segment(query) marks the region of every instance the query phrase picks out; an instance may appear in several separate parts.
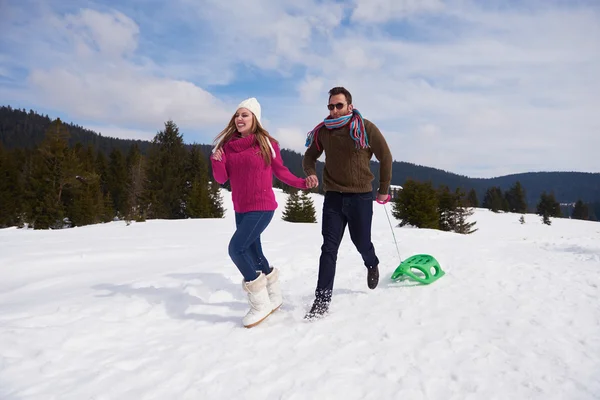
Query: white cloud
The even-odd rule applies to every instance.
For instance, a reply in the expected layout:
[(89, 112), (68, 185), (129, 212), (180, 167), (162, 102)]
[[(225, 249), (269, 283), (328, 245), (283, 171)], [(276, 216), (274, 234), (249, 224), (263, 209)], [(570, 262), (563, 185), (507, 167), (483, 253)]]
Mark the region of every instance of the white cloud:
[(303, 154), (306, 149), (304, 146), (305, 141), (301, 139), (306, 137), (308, 130), (304, 131), (300, 127), (289, 126), (287, 127), (283, 126), (275, 129), (272, 136), (279, 142), (281, 148), (289, 149)]
[(206, 58), (205, 62), (215, 62), (210, 59), (217, 55), (220, 63), (226, 60), (229, 65), (240, 62), (284, 74), (289, 73), (290, 69), (298, 65), (310, 65), (319, 60), (312, 51), (319, 46), (320, 40), (331, 36), (333, 30), (340, 25), (343, 17), (344, 6), (335, 2), (311, 0), (300, 2), (289, 0), (276, 1), (272, 0), (260, 0), (249, 2), (245, 0), (233, 0), (226, 2), (215, 0), (199, 3), (192, 0), (178, 0), (188, 13), (193, 13), (205, 26), (209, 26), (218, 38), (209, 49), (216, 54)]
[(438, 11), (444, 8), (443, 2), (439, 0), (355, 0), (355, 7), (352, 16), (352, 21), (363, 23), (380, 23), (395, 19), (400, 19), (424, 12)]
[(191, 82), (153, 75), (149, 70), (131, 61), (138, 44), (139, 28), (133, 20), (118, 12), (105, 13), (86, 9), (77, 14), (68, 15), (59, 21), (60, 33), (72, 47), (67, 47), (65, 51), (72, 58), (69, 63), (51, 68), (33, 68), (28, 79), (32, 91), (41, 103), (48, 107), (67, 111), (75, 117), (115, 124), (136, 124), (140, 127), (151, 128), (160, 128), (165, 120), (172, 119), (182, 127), (194, 127), (219, 124), (231, 114), (225, 104), (209, 93)]
[(80, 52), (86, 55), (97, 53), (103, 56), (118, 58), (131, 54), (137, 47), (138, 42), (139, 28), (135, 22), (125, 15), (117, 11), (113, 11), (109, 13), (103, 13), (89, 9), (83, 9), (77, 14), (69, 14), (64, 19), (65, 27), (71, 34), (71, 38), (76, 42), (77, 48)]
[(161, 126), (164, 121), (172, 119), (181, 126), (198, 126), (204, 124), (219, 124), (231, 115), (214, 96), (189, 82), (133, 74), (130, 68), (108, 70), (104, 73), (96, 72), (67, 71), (63, 69), (35, 70), (30, 75), (29, 82), (46, 103), (60, 109), (69, 109), (72, 115), (87, 119), (93, 118), (100, 121), (129, 124), (136, 123), (142, 127)]
[(297, 87), (300, 95), (301, 100), (306, 103), (316, 102), (319, 101), (323, 101), (322, 96), (325, 89), (324, 85), (324, 81), (322, 78), (313, 76), (307, 76), (303, 81), (299, 83)]

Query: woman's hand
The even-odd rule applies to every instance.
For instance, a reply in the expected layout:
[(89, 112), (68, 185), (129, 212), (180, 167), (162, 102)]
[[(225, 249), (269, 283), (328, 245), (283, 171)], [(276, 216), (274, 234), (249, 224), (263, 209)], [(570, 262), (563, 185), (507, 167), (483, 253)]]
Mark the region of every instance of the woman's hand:
[(212, 157), (214, 160), (221, 161), (222, 159), (222, 154), (223, 154), (221, 149), (217, 149), (212, 155)]

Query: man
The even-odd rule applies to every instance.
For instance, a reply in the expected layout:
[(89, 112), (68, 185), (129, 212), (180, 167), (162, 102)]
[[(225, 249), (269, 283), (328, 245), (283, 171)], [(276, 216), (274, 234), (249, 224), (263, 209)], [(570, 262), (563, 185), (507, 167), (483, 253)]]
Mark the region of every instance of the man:
[(322, 231), (323, 241), (319, 263), (319, 273), (313, 306), (305, 318), (309, 319), (321, 317), (328, 311), (332, 295), (338, 250), (347, 225), (353, 243), (361, 255), (367, 270), (367, 284), (370, 289), (375, 289), (379, 280), (378, 260), (371, 238), (371, 227), (373, 210), (372, 183), (374, 176), (370, 170), (370, 161), (374, 153), (380, 164), (380, 178), (376, 198), (383, 203), (390, 199), (388, 194), (391, 178), (392, 156), (385, 139), (375, 124), (363, 118), (352, 103), (352, 97), (349, 91), (342, 87), (334, 87), (329, 92), (329, 116), (309, 133), (306, 144), (307, 148), (303, 160), (303, 169), (307, 176), (307, 185), (317, 186), (316, 161), (324, 151), (326, 156), (323, 177), (325, 195), (322, 218)]

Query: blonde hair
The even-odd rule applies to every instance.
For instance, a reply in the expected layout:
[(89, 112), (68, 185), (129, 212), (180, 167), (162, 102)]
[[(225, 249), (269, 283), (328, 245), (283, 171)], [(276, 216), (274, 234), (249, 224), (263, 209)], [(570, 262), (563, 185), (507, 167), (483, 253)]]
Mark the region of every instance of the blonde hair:
[[(270, 141), (278, 143), (269, 133), (267, 130), (265, 130), (257, 120), (255, 115), (251, 112), (252, 120), (251, 132), (254, 134), (259, 145), (262, 157), (267, 165), (269, 166), (274, 156), (274, 152)], [(231, 118), (226, 128), (219, 133), (213, 141), (213, 145), (215, 145), (214, 151), (222, 148), (237, 132), (237, 128), (235, 122), (237, 111)]]

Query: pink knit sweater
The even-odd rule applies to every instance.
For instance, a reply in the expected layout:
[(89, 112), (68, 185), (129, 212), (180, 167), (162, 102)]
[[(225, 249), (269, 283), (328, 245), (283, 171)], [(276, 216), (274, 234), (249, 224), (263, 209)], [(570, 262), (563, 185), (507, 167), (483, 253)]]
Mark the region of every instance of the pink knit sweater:
[(260, 148), (253, 133), (243, 138), (234, 137), (223, 146), (223, 154), (221, 162), (211, 158), (214, 179), (222, 185), (228, 180), (230, 181), (234, 211), (240, 213), (252, 211), (269, 211), (274, 210), (278, 207), (272, 187), (272, 178), (273, 174), (282, 182), (299, 189), (307, 189), (306, 180), (295, 176), (284, 166), (281, 156), (279, 147), (276, 142), (271, 142), (276, 156), (272, 160), (271, 165), (266, 165), (260, 153)]

